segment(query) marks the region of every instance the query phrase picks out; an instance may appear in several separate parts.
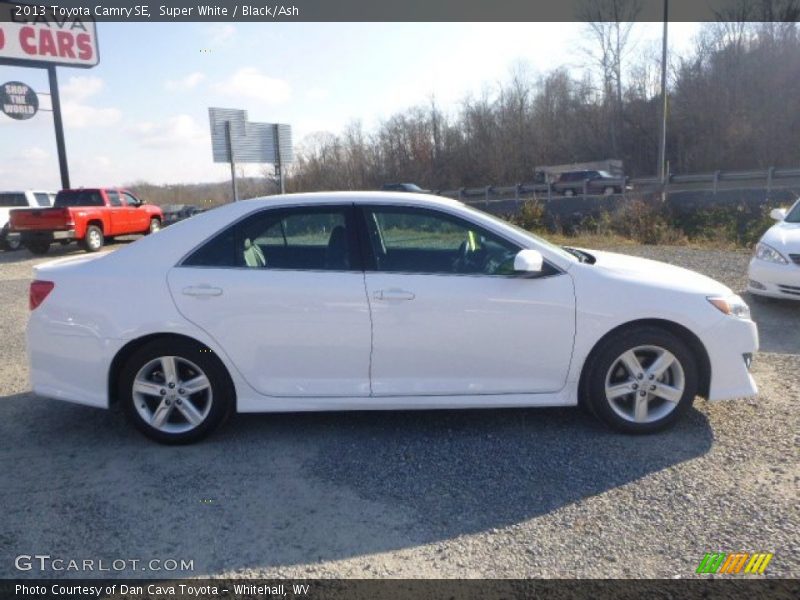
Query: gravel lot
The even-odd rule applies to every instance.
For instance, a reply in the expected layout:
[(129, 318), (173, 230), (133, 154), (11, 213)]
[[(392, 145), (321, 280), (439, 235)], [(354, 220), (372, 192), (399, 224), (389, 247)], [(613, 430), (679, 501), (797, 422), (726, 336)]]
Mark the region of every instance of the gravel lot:
[[(767, 576), (800, 577), (798, 433), (800, 429), (800, 304), (750, 301), (762, 334), (762, 349), (753, 366), (762, 394), (755, 400), (709, 404), (701, 400), (677, 428), (654, 436), (632, 437), (613, 434), (576, 409), (306, 414), (235, 417), (205, 443), (188, 447), (164, 447), (151, 443), (127, 426), (121, 415), (30, 396), (23, 335), (27, 314), (27, 289), (33, 265), (43, 260), (24, 252), (0, 254), (0, 474), (0, 577), (81, 575), (77, 573), (15, 571), (14, 556), (39, 553), (67, 559), (193, 559), (194, 571), (175, 571), (171, 576), (238, 575), (276, 577), (691, 577), (705, 551), (774, 551)], [(625, 252), (659, 259), (701, 271), (742, 291), (749, 254), (678, 247), (624, 247)], [(124, 570), (119, 576), (158, 576), (164, 574)], [(57, 247), (48, 258), (77, 252)]]

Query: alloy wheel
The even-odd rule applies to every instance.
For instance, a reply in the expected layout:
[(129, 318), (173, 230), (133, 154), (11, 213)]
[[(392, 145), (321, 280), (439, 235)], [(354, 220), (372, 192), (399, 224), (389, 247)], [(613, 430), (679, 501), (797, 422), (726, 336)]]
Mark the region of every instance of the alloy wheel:
[(635, 423), (650, 423), (664, 418), (675, 410), (685, 391), (686, 381), (683, 367), (674, 354), (659, 346), (647, 345), (632, 348), (622, 354), (613, 362), (605, 377), (605, 394), (608, 404), (616, 414), (627, 421)]
[(211, 411), (213, 400), (211, 383), (203, 370), (194, 363), (184, 358), (176, 356), (162, 356), (149, 361), (138, 371), (133, 381), (132, 396), (135, 408), (141, 418), (152, 427), (161, 432), (173, 434), (185, 433), (194, 429), (202, 423)]

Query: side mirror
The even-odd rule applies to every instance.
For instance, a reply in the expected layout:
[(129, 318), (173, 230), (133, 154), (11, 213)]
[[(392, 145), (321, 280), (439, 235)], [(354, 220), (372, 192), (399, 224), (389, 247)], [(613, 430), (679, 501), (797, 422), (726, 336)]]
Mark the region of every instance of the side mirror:
[(543, 256), (538, 250), (528, 249), (523, 249), (517, 253), (514, 259), (514, 272), (521, 273), (536, 274), (542, 272), (543, 264)]
[(783, 221), (786, 216), (786, 209), (780, 208), (776, 208), (771, 211), (770, 216), (774, 220), (779, 221)]

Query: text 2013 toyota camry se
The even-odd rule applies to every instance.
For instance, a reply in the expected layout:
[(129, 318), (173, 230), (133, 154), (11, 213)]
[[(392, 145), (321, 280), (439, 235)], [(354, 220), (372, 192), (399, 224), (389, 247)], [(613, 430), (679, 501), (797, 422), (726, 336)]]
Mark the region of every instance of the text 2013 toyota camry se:
[(455, 201), (425, 195), (379, 192), (290, 195), (238, 202), (204, 213), (107, 255), (61, 260), (38, 266), (30, 290), (31, 315), (27, 331), (31, 378), (35, 394), (100, 407), (118, 403), (141, 432), (162, 443), (195, 441), (212, 431), (231, 412), (409, 409), (585, 405), (605, 423), (624, 432), (654, 432), (675, 422), (698, 395), (714, 400), (751, 396), (758, 390), (747, 368), (759, 342), (747, 305), (727, 287), (700, 274), (661, 263), (615, 254), (557, 247), (507, 223)]

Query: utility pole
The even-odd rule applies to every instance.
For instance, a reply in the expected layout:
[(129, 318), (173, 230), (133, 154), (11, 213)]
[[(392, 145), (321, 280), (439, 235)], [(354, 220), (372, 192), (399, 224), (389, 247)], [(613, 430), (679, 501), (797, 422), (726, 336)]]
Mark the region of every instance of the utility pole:
[(667, 176), (666, 169), (666, 138), (667, 116), (668, 103), (667, 92), (667, 65), (668, 43), (668, 0), (663, 0), (663, 28), (662, 51), (661, 79), (662, 109), (661, 131), (659, 148), (658, 171), (657, 171), (662, 191), (662, 199), (664, 199), (664, 188)]
[(52, 108), (56, 141), (62, 189), (70, 189), (70, 182), (62, 117), (61, 112), (61, 105), (56, 68), (56, 64), (47, 64), (47, 68)]

